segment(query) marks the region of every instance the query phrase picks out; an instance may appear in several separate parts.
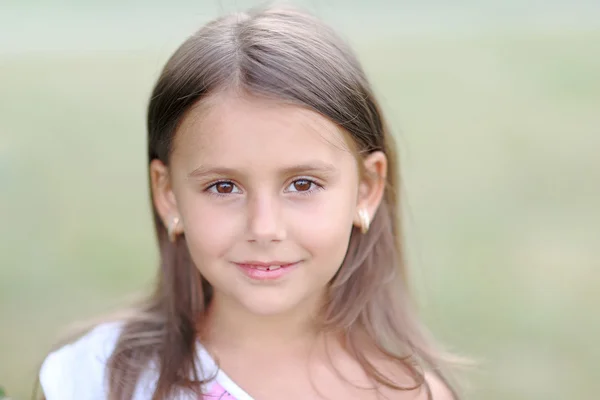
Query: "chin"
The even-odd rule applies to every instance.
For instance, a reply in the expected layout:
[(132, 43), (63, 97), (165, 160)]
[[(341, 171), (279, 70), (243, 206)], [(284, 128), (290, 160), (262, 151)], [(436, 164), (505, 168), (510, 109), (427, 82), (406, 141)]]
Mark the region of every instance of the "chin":
[(296, 310), (301, 306), (302, 302), (291, 299), (289, 293), (283, 293), (282, 296), (255, 296), (238, 299), (242, 306), (248, 310), (252, 314), (263, 316), (272, 316), (286, 314)]

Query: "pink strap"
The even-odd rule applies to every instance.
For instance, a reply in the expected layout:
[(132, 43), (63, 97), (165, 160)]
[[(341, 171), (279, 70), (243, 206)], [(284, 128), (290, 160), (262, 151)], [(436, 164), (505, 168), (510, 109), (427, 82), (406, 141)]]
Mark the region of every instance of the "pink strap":
[(203, 395), (202, 400), (236, 400), (231, 394), (224, 389), (221, 385), (216, 382), (214, 382), (211, 386), (209, 393)]

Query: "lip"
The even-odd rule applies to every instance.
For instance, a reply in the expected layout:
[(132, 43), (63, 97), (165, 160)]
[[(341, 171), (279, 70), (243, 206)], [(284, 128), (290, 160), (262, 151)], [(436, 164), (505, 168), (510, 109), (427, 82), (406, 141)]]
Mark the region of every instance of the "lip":
[(276, 260), (273, 260), (269, 261), (251, 261), (235, 262), (235, 264), (241, 265), (245, 265), (255, 267), (266, 267), (274, 265), (277, 265), (286, 266), (298, 263), (297, 261), (295, 262), (284, 261)]
[[(294, 262), (272, 261), (267, 262), (257, 261), (245, 261), (239, 263), (234, 261), (234, 263), (246, 276), (253, 280), (260, 281), (271, 281), (280, 279), (294, 270), (301, 261)], [(280, 268), (272, 270), (257, 269), (260, 268), (265, 268), (274, 265), (280, 265)]]

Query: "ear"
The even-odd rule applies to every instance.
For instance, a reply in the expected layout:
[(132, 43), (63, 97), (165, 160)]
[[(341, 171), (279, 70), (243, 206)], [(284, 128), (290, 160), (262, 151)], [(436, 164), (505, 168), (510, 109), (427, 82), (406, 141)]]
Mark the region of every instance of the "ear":
[(150, 178), (153, 202), (156, 209), (166, 228), (174, 224), (173, 231), (175, 235), (183, 233), (183, 226), (175, 197), (172, 188), (171, 179), (168, 168), (161, 160), (155, 159), (150, 162)]
[(370, 220), (372, 220), (382, 200), (386, 185), (387, 169), (387, 156), (381, 151), (376, 151), (363, 158), (363, 173), (359, 182), (357, 203), (357, 207), (354, 219), (354, 225), (361, 227), (361, 220), (359, 216), (359, 210), (364, 209), (367, 213)]

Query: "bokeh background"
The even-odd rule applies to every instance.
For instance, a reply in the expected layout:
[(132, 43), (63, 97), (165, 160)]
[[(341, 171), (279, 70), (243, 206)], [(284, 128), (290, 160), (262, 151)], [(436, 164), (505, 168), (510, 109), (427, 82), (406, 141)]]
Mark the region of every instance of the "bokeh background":
[[(398, 138), (403, 160), (404, 211), (412, 275), (424, 316), (434, 333), (453, 351), (474, 358), (479, 364), (468, 372), (467, 399), (592, 400), (599, 398), (600, 320), (600, 2), (576, 0), (523, 1), (519, 0), (325, 1), (294, 1), (321, 16), (351, 42), (362, 60)], [(148, 288), (157, 267), (147, 190), (145, 148), (145, 109), (150, 90), (164, 62), (177, 45), (209, 18), (259, 3), (250, 1), (155, 1), (28, 1), (0, 1), (0, 383), (14, 399), (29, 399), (38, 364), (68, 324), (117, 308), (128, 294)]]

